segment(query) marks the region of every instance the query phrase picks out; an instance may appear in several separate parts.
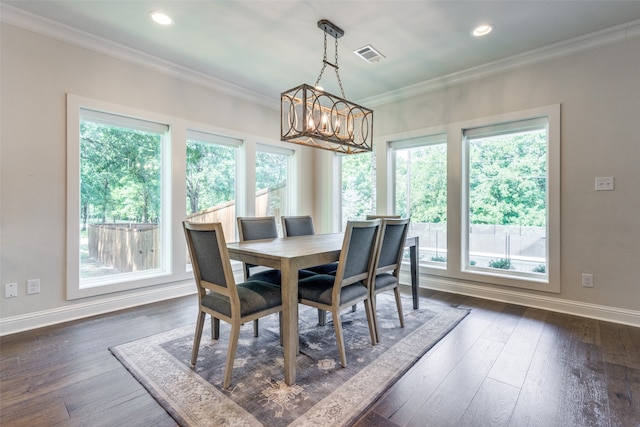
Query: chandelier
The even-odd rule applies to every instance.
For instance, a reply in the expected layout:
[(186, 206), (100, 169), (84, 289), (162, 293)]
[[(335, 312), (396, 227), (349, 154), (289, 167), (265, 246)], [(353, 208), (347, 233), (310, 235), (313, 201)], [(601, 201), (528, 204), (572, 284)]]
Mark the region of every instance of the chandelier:
[[(282, 93), (281, 98), (281, 140), (289, 142), (323, 149), (341, 153), (350, 154), (372, 151), (373, 125), (373, 111), (347, 100), (344, 91), (339, 74), (338, 57), (338, 39), (344, 35), (344, 31), (327, 20), (319, 20), (318, 27), (324, 31), (324, 48), (323, 65), (314, 86), (303, 84)], [(327, 65), (334, 68), (342, 96), (337, 96), (324, 91), (319, 84)], [(335, 37), (335, 63), (330, 63), (327, 59), (327, 34)]]

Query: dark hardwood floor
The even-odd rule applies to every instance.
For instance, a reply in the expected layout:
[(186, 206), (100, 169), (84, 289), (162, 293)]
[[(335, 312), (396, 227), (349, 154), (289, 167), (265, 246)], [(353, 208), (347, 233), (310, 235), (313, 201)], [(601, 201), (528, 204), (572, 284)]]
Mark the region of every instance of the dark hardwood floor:
[[(437, 303), (472, 309), (462, 322), (419, 361), (363, 415), (356, 426), (599, 426), (640, 427), (640, 329), (536, 309), (421, 289), (422, 295)], [(12, 335), (0, 338), (0, 426), (174, 426), (175, 422), (109, 352), (109, 347), (195, 322), (197, 300), (192, 296)]]

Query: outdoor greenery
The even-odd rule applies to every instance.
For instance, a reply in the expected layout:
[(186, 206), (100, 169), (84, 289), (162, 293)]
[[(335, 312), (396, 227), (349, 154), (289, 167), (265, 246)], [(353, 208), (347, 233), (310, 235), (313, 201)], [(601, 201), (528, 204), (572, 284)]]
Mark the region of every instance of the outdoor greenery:
[[(161, 174), (163, 134), (123, 128), (89, 121), (81, 121), (81, 215), (83, 231), (88, 223), (128, 222), (155, 223), (160, 221), (162, 178)], [(468, 140), (469, 220), (470, 225), (495, 225), (546, 226), (546, 132), (539, 131)], [(411, 218), (414, 223), (447, 223), (447, 144), (442, 143), (395, 150), (396, 213)], [(236, 151), (234, 147), (189, 140), (186, 149), (186, 213), (192, 213), (235, 200), (236, 176)], [(375, 211), (375, 159), (373, 153), (342, 156), (342, 205), (343, 225), (350, 219), (362, 218)], [(288, 155), (256, 151), (256, 191), (277, 189), (287, 185)], [(269, 211), (284, 212), (286, 200), (277, 200), (279, 192), (269, 199)], [(494, 268), (511, 268), (508, 253), (505, 259), (492, 260), (490, 266)], [(433, 261), (444, 262), (446, 258), (437, 254)], [(533, 271), (544, 273), (544, 263)]]
[[(86, 229), (87, 223), (110, 223), (125, 222), (156, 223), (160, 220), (161, 204), (161, 159), (162, 135), (154, 133), (102, 124), (84, 120), (81, 124), (80, 164), (81, 168), (81, 210), (82, 230)], [(191, 214), (235, 199), (236, 161), (236, 151), (234, 147), (189, 140), (186, 149), (186, 212)], [(256, 190), (278, 188), (286, 185), (287, 169), (287, 156), (258, 151), (256, 165)], [(274, 199), (271, 203), (281, 203)]]
[(396, 197), (396, 213), (403, 217), (410, 216), (413, 222), (436, 223), (447, 222), (447, 167), (446, 144), (435, 144), (416, 148), (396, 150), (396, 181), (395, 185)]
[(502, 259), (492, 260), (488, 263), (490, 267), (500, 269), (511, 269), (512, 265), (510, 260), (505, 258), (500, 258)]
[(544, 226), (546, 222), (546, 130), (471, 140), (469, 144), (469, 182), (470, 224), (520, 225), (525, 226)]
[(188, 140), (186, 154), (186, 185), (187, 213), (192, 214), (213, 206), (235, 199), (235, 171), (236, 167), (235, 148), (226, 146), (197, 141)]
[(362, 154), (345, 155), (341, 157), (342, 179), (342, 225), (345, 226), (348, 220), (363, 219), (369, 214), (375, 213), (375, 156), (371, 153), (360, 153)]
[(84, 230), (88, 222), (100, 223), (111, 222), (131, 222), (154, 223), (160, 220), (160, 201), (161, 177), (160, 172), (162, 136), (158, 134), (110, 126), (91, 122), (82, 121), (80, 131), (81, 136), (80, 147), (81, 211), (82, 229)]
[(289, 155), (279, 154), (262, 151), (256, 151), (256, 192), (267, 189), (270, 190), (269, 203), (267, 210), (267, 215), (276, 215), (286, 213), (286, 200), (280, 200), (278, 194), (285, 194), (281, 192), (270, 191), (286, 187), (287, 182)]

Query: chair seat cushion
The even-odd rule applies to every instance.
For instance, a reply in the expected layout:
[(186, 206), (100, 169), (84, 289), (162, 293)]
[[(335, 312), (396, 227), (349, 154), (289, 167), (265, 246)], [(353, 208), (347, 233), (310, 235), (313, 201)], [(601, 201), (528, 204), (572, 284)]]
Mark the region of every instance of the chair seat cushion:
[[(262, 281), (270, 283), (276, 285), (281, 285), (281, 271), (274, 269), (270, 269), (268, 270), (264, 270), (251, 275), (247, 279), (247, 281)], [(316, 273), (308, 270), (299, 270), (298, 275), (298, 280), (310, 277), (316, 275)]]
[[(240, 315), (243, 317), (261, 311), (282, 305), (281, 292), (281, 288), (268, 282), (256, 281), (252, 280), (237, 285), (237, 288), (240, 301), (241, 311)], [(231, 308), (229, 298), (216, 293), (210, 292), (202, 299), (202, 305), (212, 310), (231, 317)]]
[[(335, 279), (335, 276), (322, 274), (319, 274), (299, 281), (299, 299), (312, 301), (328, 305), (332, 304), (331, 297)], [(340, 306), (348, 304), (352, 301), (360, 301), (363, 297), (367, 295), (367, 287), (360, 282), (343, 287), (340, 294)]]
[(376, 292), (394, 288), (398, 285), (398, 280), (393, 274), (389, 273), (383, 273), (376, 276), (375, 281), (375, 288), (374, 288)]
[(331, 263), (312, 267), (311, 267), (306, 270), (313, 272), (317, 274), (334, 274), (335, 276), (335, 271), (336, 273), (338, 266), (338, 262), (333, 262), (335, 263)]

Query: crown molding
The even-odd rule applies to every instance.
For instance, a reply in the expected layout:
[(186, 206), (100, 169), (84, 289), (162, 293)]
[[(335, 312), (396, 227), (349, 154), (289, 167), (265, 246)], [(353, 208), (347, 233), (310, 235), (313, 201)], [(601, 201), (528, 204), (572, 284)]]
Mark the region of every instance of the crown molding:
[[(99, 53), (192, 83), (272, 109), (279, 109), (279, 100), (258, 93), (159, 58), (111, 41), (36, 15), (0, 2), (0, 21)], [(374, 106), (399, 101), (455, 85), (465, 83), (502, 72), (620, 42), (640, 36), (640, 20), (638, 20), (565, 41), (512, 56), (507, 58), (432, 79), (399, 89), (359, 100), (360, 104)]]
[(558, 58), (635, 38), (640, 37), (640, 20), (638, 20), (572, 39), (518, 54), (507, 58), (421, 82), (407, 87), (359, 100), (360, 103), (371, 107), (399, 101), (451, 86), (468, 82), (499, 73)]
[(39, 34), (136, 65), (191, 83), (199, 85), (216, 91), (225, 94), (272, 109), (280, 109), (279, 99), (274, 99), (244, 88), (193, 70), (111, 41), (31, 13), (0, 2), (0, 21)]

